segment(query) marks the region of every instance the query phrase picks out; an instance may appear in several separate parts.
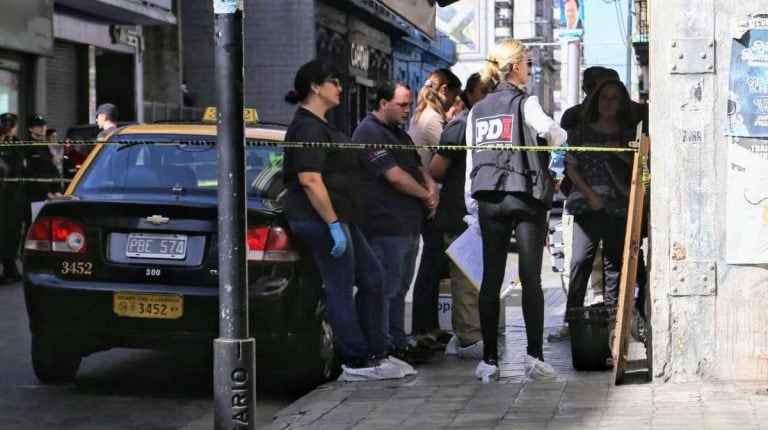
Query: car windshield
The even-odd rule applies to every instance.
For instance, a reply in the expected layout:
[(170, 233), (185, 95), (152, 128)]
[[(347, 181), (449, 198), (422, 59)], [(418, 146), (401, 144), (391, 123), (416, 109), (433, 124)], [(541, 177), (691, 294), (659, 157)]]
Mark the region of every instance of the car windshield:
[[(217, 146), (208, 144), (178, 144), (162, 143), (162, 140), (170, 141), (168, 137), (150, 140), (142, 136), (132, 136), (130, 143), (106, 143), (85, 173), (73, 193), (82, 196), (91, 193), (110, 193), (153, 192), (216, 193), (218, 186), (218, 161)], [(282, 191), (281, 169), (282, 163), (282, 148), (248, 145), (246, 149), (246, 184), (249, 198), (277, 199)], [(174, 141), (193, 142), (188, 135)]]

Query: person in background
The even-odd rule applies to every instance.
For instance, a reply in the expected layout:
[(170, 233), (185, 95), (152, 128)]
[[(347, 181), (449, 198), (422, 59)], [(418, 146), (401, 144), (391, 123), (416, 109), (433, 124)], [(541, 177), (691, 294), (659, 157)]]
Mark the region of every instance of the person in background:
[[(587, 104), (589, 98), (597, 87), (599, 83), (606, 79), (618, 79), (618, 73), (614, 70), (599, 66), (594, 66), (586, 68), (582, 75), (582, 86), (585, 96), (582, 102), (567, 109), (561, 117), (560, 126), (567, 131), (572, 131), (579, 125), (582, 119), (582, 114)], [(573, 216), (566, 209), (562, 215), (564, 259), (561, 280), (567, 295), (568, 287), (570, 280), (570, 265), (572, 253), (571, 249), (573, 230)], [(595, 302), (603, 302), (603, 264), (601, 247), (597, 246), (594, 263), (590, 278)], [(547, 336), (548, 341), (552, 342), (569, 339), (570, 335), (567, 324)], [(565, 176), (560, 189), (570, 191), (572, 184), (571, 179)]]
[[(17, 182), (9, 182), (5, 184), (1, 200), (3, 207), (3, 221), (0, 225), (0, 258), (3, 268), (3, 279), (10, 281), (20, 281), (22, 278), (16, 263), (21, 239), (23, 218), (24, 186)], [(18, 116), (12, 113), (3, 113), (0, 117), (0, 127), (3, 131), (3, 139), (0, 143), (0, 157), (7, 166), (6, 178), (19, 178), (23, 176), (24, 163), (22, 147), (6, 145), (18, 140), (16, 135), (18, 130)]]
[[(440, 201), (436, 216), (437, 227), (444, 235), (444, 244), (446, 248), (467, 229), (467, 225), (463, 218), (468, 214), (463, 199), (466, 168), (466, 152), (457, 150), (438, 150), (431, 160), (428, 171), (435, 180), (441, 182)], [(483, 353), (483, 345), (478, 308), (479, 292), (453, 262), (449, 261), (449, 270), (451, 282), (452, 304), (452, 325), (454, 333), (446, 349), (446, 354), (456, 354), (460, 357), (480, 359)], [(466, 118), (472, 106), (484, 98), (490, 92), (490, 83), (482, 82), (479, 73), (473, 73), (468, 79), (462, 95), (464, 109), (456, 113), (453, 120), (446, 125), (441, 135), (440, 146), (466, 146)]]
[[(627, 153), (580, 151), (566, 153), (566, 173), (572, 180), (573, 186), (565, 207), (574, 217), (572, 252), (570, 269), (571, 273), (566, 310), (583, 307), (586, 288), (592, 267), (597, 245), (602, 241), (603, 247), (604, 302), (611, 305), (617, 302), (619, 277), (621, 269), (629, 197), (621, 193), (622, 184), (628, 184), (631, 176), (631, 158)], [(620, 81), (611, 79), (602, 81), (590, 98), (583, 112), (583, 121), (570, 135), (570, 146), (625, 147), (635, 138), (634, 124), (630, 99), (626, 89)]]
[(74, 132), (72, 128), (69, 128), (65, 134), (64, 141), (65, 142), (63, 152), (62, 175), (66, 178), (73, 178), (77, 171), (85, 160), (88, 155), (80, 149), (75, 143), (75, 140), (73, 136)]
[[(449, 278), (442, 234), (437, 228), (433, 220), (425, 216), (422, 221), (422, 237), (423, 243), (422, 252), (413, 292), (412, 333), (418, 342), (435, 350), (443, 350), (452, 335), (440, 329), (438, 315), (439, 287), (441, 279)], [(446, 115), (461, 91), (461, 81), (448, 69), (437, 69), (430, 74), (418, 94), (416, 108), (411, 121), (408, 133), (416, 145), (437, 145), (446, 121)], [(426, 170), (432, 157), (432, 150), (420, 150), (421, 164)]]
[(343, 148), (349, 139), (326, 119), (326, 113), (340, 103), (341, 88), (337, 68), (318, 60), (313, 60), (301, 66), (296, 73), (293, 90), (286, 95), (286, 102), (300, 103), (284, 139), (290, 142), (323, 142), (336, 144), (331, 148), (285, 148), (283, 163), (285, 190), (284, 213), (297, 240), (311, 253), (319, 270), (325, 291), (327, 316), (339, 344), (342, 367), (341, 381), (372, 380), (400, 378), (414, 371), (409, 365), (401, 366), (386, 355), (382, 310), (382, 289), (383, 277), (381, 265), (358, 226), (360, 202), (360, 167), (358, 161), (359, 151)]
[(97, 141), (103, 141), (113, 129), (117, 128), (117, 121), (119, 116), (119, 112), (116, 106), (111, 103), (106, 103), (99, 105), (96, 111), (96, 122), (98, 126), (102, 131), (97, 135)]
[[(2, 150), (0, 150), (0, 201), (6, 201), (6, 189), (7, 183), (3, 180), (8, 177), (9, 169), (9, 165), (2, 156)], [(0, 213), (0, 247), (5, 240), (4, 239), (2, 226), (6, 223), (5, 217), (7, 211), (3, 210)], [(8, 131), (2, 121), (0, 121), (0, 143), (4, 141)], [(0, 274), (0, 284), (5, 284), (13, 281), (2, 274)]]
[(24, 172), (26, 177), (41, 180), (41, 182), (32, 182), (27, 184), (25, 192), (26, 200), (24, 204), (24, 220), (28, 228), (31, 223), (31, 213), (30, 204), (34, 202), (43, 201), (61, 193), (64, 187), (62, 182), (49, 180), (62, 178), (56, 164), (55, 156), (50, 145), (41, 145), (47, 141), (47, 122), (41, 114), (34, 114), (27, 120), (28, 130), (28, 137), (30, 141), (40, 142), (42, 144), (25, 147), (24, 156), (26, 164)]
[[(419, 155), (414, 150), (396, 149), (373, 149), (362, 151), (359, 158), (362, 169), (362, 203), (360, 227), (383, 266), (384, 274), (384, 330), (388, 340), (389, 354), (410, 364), (425, 363), (435, 356), (431, 348), (418, 344), (411, 344), (405, 331), (405, 297), (412, 281), (418, 249), (421, 224), (425, 211), (434, 212), (437, 205), (438, 191), (431, 177), (422, 171)], [(352, 137), (352, 142), (412, 146), (413, 142), (408, 134), (399, 127), (408, 120), (413, 97), (410, 89), (404, 82), (384, 81), (376, 86), (375, 108), (359, 124)]]
[[(59, 145), (53, 145), (52, 143), (49, 147), (52, 157), (53, 162), (57, 169), (59, 173), (59, 177), (63, 177), (64, 161), (64, 147)], [(56, 129), (52, 128), (48, 128), (46, 132), (46, 141), (51, 142), (58, 142), (58, 134)]]
[(539, 146), (539, 137), (550, 146), (558, 146), (566, 140), (567, 134), (555, 121), (544, 113), (537, 97), (529, 95), (521, 88), (527, 84), (532, 65), (523, 43), (513, 39), (502, 39), (494, 44), (480, 73), (482, 81), (496, 83), (492, 93), (472, 107), (467, 122), (466, 138), (468, 146), (476, 148), (467, 154), (467, 178), (465, 186), (466, 205), (471, 214), (477, 214), (482, 240), (483, 273), (479, 301), (481, 328), (484, 346), (483, 358), (476, 368), (475, 375), (484, 381), (498, 374), (498, 330), (500, 296), (510, 239), (514, 230), (518, 253), (519, 275), (522, 287), (522, 305), (527, 341), (525, 364), (526, 375), (532, 379), (553, 379), (557, 374), (550, 365), (544, 362), (543, 351), (544, 299), (541, 284), (541, 272), (543, 252), (547, 230), (547, 212), (552, 203), (554, 184), (548, 165), (548, 153), (540, 151), (516, 151), (482, 150), (487, 145)]

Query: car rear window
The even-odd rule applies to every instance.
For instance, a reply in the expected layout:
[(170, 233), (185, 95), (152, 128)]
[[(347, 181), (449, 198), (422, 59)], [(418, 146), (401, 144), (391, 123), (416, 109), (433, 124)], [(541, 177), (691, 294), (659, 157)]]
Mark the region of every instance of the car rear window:
[[(204, 143), (193, 143), (209, 141), (209, 136), (163, 136), (149, 137), (132, 135), (127, 143), (108, 142), (93, 161), (76, 187), (74, 193), (83, 196), (90, 192), (103, 193), (129, 193), (133, 191), (146, 192), (154, 190), (161, 192), (174, 190), (193, 193), (216, 193), (218, 186), (218, 154), (216, 145)], [(257, 146), (252, 144), (246, 147), (246, 158), (245, 179), (249, 197), (277, 200), (282, 193), (282, 147)], [(185, 142), (182, 144), (174, 144), (169, 142)]]

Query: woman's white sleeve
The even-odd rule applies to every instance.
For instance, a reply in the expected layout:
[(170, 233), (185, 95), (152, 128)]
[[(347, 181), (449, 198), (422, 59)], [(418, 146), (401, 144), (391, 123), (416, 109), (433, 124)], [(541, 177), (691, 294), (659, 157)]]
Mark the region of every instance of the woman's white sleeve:
[(540, 104), (537, 96), (529, 96), (526, 101), (523, 108), (526, 124), (535, 130), (538, 135), (546, 139), (549, 146), (559, 146), (567, 140), (567, 134), (565, 130), (560, 127), (557, 123), (544, 112)]
[[(468, 150), (466, 152), (466, 163), (464, 189), (464, 199), (467, 212), (471, 215), (476, 217), (478, 212), (477, 201), (471, 197), (471, 183), (470, 174), (473, 168), (472, 151)], [(473, 124), (473, 111), (470, 111), (467, 117), (466, 123), (465, 140), (467, 146), (472, 146), (474, 141), (473, 136), (474, 131)]]

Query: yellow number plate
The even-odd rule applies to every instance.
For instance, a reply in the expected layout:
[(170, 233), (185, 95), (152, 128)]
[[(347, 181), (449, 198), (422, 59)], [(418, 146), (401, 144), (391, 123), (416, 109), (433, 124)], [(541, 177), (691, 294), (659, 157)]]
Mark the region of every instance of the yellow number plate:
[(183, 315), (183, 296), (171, 294), (155, 294), (124, 292), (114, 292), (113, 297), (113, 311), (119, 316), (141, 318), (176, 319)]

